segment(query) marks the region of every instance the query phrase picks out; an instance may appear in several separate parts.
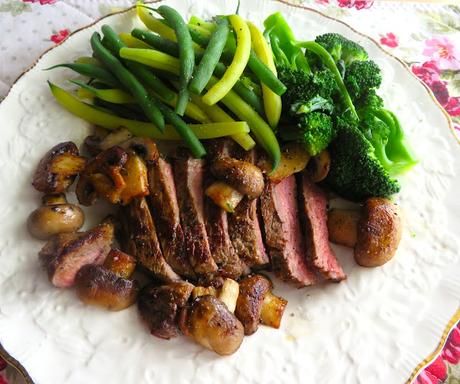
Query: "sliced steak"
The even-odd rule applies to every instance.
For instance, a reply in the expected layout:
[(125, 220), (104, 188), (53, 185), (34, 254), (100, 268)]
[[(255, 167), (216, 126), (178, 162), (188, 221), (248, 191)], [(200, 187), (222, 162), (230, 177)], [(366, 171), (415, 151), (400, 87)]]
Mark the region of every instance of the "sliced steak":
[(188, 260), (185, 250), (185, 243), (183, 230), (180, 221), (180, 217), (173, 172), (170, 164), (162, 158), (158, 158), (156, 161), (148, 165), (148, 173), (150, 194), (149, 201), (152, 208), (152, 215), (157, 228), (158, 236), (164, 256), (166, 260), (176, 273), (186, 277), (194, 277), (194, 272)]
[(301, 212), (304, 219), (304, 224), (308, 255), (311, 262), (321, 273), (325, 278), (336, 281), (340, 281), (346, 278), (345, 274), (337, 260), (335, 255), (329, 244), (327, 222), (327, 199), (326, 195), (315, 183), (311, 181), (307, 174), (304, 172), (301, 177)]
[[(206, 228), (212, 256), (218, 267), (219, 275), (234, 279), (238, 278), (246, 268), (238, 256), (232, 244), (228, 229), (228, 216), (226, 211), (217, 205), (209, 198), (205, 197), (204, 205)], [(219, 139), (212, 141), (208, 147), (212, 149), (207, 151), (210, 155), (209, 160), (210, 163), (221, 157), (228, 156), (231, 144), (229, 139)], [(205, 188), (215, 181), (208, 166), (206, 170), (204, 186)]]
[[(238, 205), (233, 213), (228, 215), (229, 233), (234, 248), (239, 258), (249, 267), (262, 267), (269, 263), (269, 261), (263, 241), (259, 220), (258, 209), (259, 211), (258, 203), (259, 199), (251, 199), (245, 197)], [(240, 160), (255, 163), (255, 151), (253, 150), (246, 152), (235, 148), (232, 155)]]
[(124, 251), (136, 257), (139, 264), (152, 273), (155, 278), (163, 282), (169, 282), (181, 280), (180, 276), (176, 274), (164, 258), (162, 253), (156, 232), (156, 229), (145, 198), (135, 198), (130, 204), (121, 208), (120, 213), (120, 220), (122, 223), (122, 240)]
[(39, 253), (39, 259), (47, 271), (50, 282), (57, 287), (69, 287), (74, 285), (75, 277), (77, 273), (84, 265), (91, 264), (102, 264), (110, 250), (114, 235), (114, 228), (112, 223), (103, 223), (86, 232), (64, 233), (56, 235), (46, 243)]
[(268, 244), (272, 267), (275, 274), (282, 280), (292, 282), (299, 286), (306, 286), (311, 285), (316, 282), (316, 276), (310, 270), (307, 263), (307, 257), (305, 245), (298, 216), (297, 190), (295, 177), (292, 175), (285, 178), (277, 184), (270, 182), (267, 183), (263, 194), (261, 198), (261, 209), (264, 222), (266, 244)]
[(217, 266), (212, 257), (206, 231), (204, 216), (204, 195), (203, 191), (204, 161), (199, 159), (195, 159), (182, 152), (174, 162), (174, 174), (181, 221), (185, 239), (185, 249), (192, 267), (197, 274), (205, 274), (209, 276), (213, 274), (217, 271)]

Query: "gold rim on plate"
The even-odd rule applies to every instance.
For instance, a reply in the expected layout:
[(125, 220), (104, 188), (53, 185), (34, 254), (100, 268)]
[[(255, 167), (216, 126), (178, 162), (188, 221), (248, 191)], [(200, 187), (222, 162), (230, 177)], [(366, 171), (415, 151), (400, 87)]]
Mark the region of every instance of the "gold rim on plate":
[[(287, 6), (301, 9), (315, 13), (328, 19), (346, 26), (355, 33), (373, 42), (383, 53), (399, 62), (407, 72), (421, 84), (437, 107), (438, 107), (445, 117), (450, 130), (458, 144), (460, 144), (460, 139), (456, 134), (451, 118), (435, 97), (432, 91), (413, 73), (405, 62), (386, 50), (373, 38), (355, 29), (345, 22), (333, 17), (327, 15), (322, 12), (312, 8), (301, 5), (289, 3), (287, 0), (275, 0)], [(71, 32), (69, 36), (61, 42), (47, 49), (25, 70), (18, 76), (9, 89), (3, 101), (7, 98), (15, 84), (28, 72), (34, 68), (41, 59), (45, 55), (58, 46), (65, 43), (71, 36), (83, 30), (88, 29), (104, 19), (115, 15), (129, 12), (135, 8), (135, 5), (123, 10), (110, 13), (97, 19), (91, 23), (86, 25)], [(418, 374), (420, 370), (438, 354), (442, 348), (449, 332), (452, 327), (460, 318), (460, 308), (450, 321), (444, 331), (440, 342), (436, 350), (416, 367), (410, 377), (405, 384), (409, 384), (414, 377)], [(10, 356), (0, 343), (0, 355), (8, 364), (14, 368), (20, 373), (27, 384), (33, 384), (33, 381), (25, 369), (17, 360)], [(165, 0), (154, 0), (152, 1), (147, 1), (147, 3), (157, 3)]]

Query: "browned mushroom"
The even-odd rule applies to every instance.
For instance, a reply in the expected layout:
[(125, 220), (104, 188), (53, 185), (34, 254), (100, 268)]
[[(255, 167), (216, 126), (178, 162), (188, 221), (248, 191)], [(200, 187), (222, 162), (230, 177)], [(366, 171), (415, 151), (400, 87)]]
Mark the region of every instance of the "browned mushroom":
[(244, 326), (245, 335), (250, 335), (256, 332), (262, 319), (264, 324), (277, 328), (279, 327), (284, 310), (287, 304), (286, 300), (271, 294), (270, 290), (272, 286), (271, 282), (265, 277), (261, 275), (250, 275), (239, 282), (239, 294), (236, 306), (235, 314)]
[(148, 173), (146, 165), (140, 157), (133, 152), (129, 152), (128, 159), (123, 169), (122, 174), (124, 179), (125, 185), (120, 195), (120, 201), (122, 205), (127, 205), (135, 198), (143, 197), (149, 194), (148, 179)]
[(357, 263), (362, 266), (369, 267), (381, 266), (393, 258), (400, 241), (402, 228), (400, 211), (398, 206), (386, 198), (380, 198), (374, 197), (367, 200), (363, 209), (363, 214), (358, 223), (358, 229), (357, 242), (354, 251), (354, 256)]
[(128, 155), (125, 150), (119, 147), (113, 147), (101, 153), (89, 161), (78, 181), (76, 189), (76, 193), (79, 201), (82, 205), (88, 206), (94, 204), (98, 196), (105, 197), (110, 203), (119, 203), (122, 192), (126, 184), (122, 174), (123, 168), (128, 160)]
[(169, 339), (178, 336), (180, 333), (178, 326), (178, 318), (180, 310), (185, 306), (191, 294), (193, 288), (192, 284), (185, 282), (174, 282), (163, 286), (148, 285), (142, 289), (138, 297), (138, 309), (141, 317), (148, 327), (153, 336), (165, 339)]
[(325, 149), (316, 156), (312, 157), (308, 165), (308, 171), (310, 179), (314, 182), (318, 182), (324, 180), (328, 174), (330, 169), (330, 165), (331, 161), (329, 151)]
[(121, 127), (110, 132), (100, 141), (99, 146), (99, 150), (104, 151), (115, 146), (123, 146), (123, 142), (124, 143), (133, 137), (132, 133), (126, 128)]
[(31, 235), (39, 239), (47, 239), (56, 234), (61, 233), (74, 232), (81, 228), (84, 222), (84, 212), (76, 205), (67, 203), (65, 195), (61, 194), (56, 195), (46, 195), (42, 198), (43, 203), (42, 207), (38, 208), (30, 214), (27, 222), (28, 229)]
[(76, 291), (79, 298), (86, 304), (102, 307), (114, 311), (118, 311), (126, 308), (132, 305), (136, 300), (138, 289), (138, 285), (136, 281), (125, 279), (117, 275), (103, 266), (99, 265), (84, 265), (78, 272), (75, 279), (76, 285)]
[(134, 257), (117, 249), (111, 249), (105, 260), (103, 265), (118, 276), (126, 279), (130, 278), (134, 271), (136, 266), (136, 261)]
[(51, 283), (57, 287), (68, 287), (73, 285), (76, 274), (83, 265), (90, 264), (102, 264), (110, 250), (110, 247), (113, 240), (114, 230), (113, 224), (109, 222), (105, 222), (88, 231), (72, 233), (64, 233), (53, 236), (44, 246), (39, 253), (39, 257), (41, 262), (46, 269)]
[(285, 144), (281, 147), (281, 154), (280, 163), (276, 170), (272, 171), (272, 162), (263, 154), (258, 160), (257, 164), (267, 175), (270, 181), (277, 183), (289, 176), (295, 173), (302, 171), (308, 164), (310, 156), (302, 145), (293, 142)]
[(327, 223), (328, 227), (329, 239), (331, 242), (353, 248), (357, 241), (357, 230), (358, 222), (361, 216), (361, 212), (357, 210), (341, 209), (331, 209), (328, 213), (328, 218)]
[(192, 302), (182, 309), (179, 321), (179, 325), (182, 332), (201, 345), (215, 352), (220, 355), (229, 355), (234, 353), (241, 345), (244, 335), (244, 328), (240, 321), (230, 312), (225, 304), (214, 296), (208, 295), (196, 297)]
[(84, 157), (80, 156), (77, 146), (72, 142), (63, 142), (50, 149), (40, 161), (33, 178), (32, 184), (38, 191), (50, 194), (55, 193), (62, 193), (72, 184), (76, 176), (84, 169), (86, 161)]
[(239, 192), (251, 198), (259, 197), (262, 194), (264, 186), (264, 181), (262, 172), (258, 167), (251, 163), (228, 157), (224, 157), (218, 159), (212, 163), (210, 170), (216, 178), (225, 182), (234, 188)]
[(133, 151), (137, 155), (143, 159), (147, 163), (155, 161), (159, 158), (159, 152), (155, 143), (152, 139), (144, 137), (134, 137), (127, 141), (126, 141), (120, 145), (127, 150)]

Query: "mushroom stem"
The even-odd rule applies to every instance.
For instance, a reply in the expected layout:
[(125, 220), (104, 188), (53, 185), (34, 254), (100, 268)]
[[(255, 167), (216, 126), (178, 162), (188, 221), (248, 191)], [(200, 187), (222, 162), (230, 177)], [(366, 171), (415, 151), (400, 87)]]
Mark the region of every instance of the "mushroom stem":
[(227, 307), (230, 312), (234, 313), (239, 293), (239, 285), (236, 281), (232, 279), (226, 278), (221, 289), (221, 291), (218, 297)]
[(279, 328), (284, 311), (287, 304), (287, 300), (272, 294), (269, 290), (265, 296), (262, 304), (260, 316), (261, 322), (263, 324), (275, 328)]

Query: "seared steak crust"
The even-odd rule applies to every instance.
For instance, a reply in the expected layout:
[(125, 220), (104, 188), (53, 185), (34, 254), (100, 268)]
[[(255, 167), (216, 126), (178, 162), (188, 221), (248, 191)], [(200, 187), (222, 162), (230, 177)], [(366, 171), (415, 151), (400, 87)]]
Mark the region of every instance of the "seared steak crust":
[(148, 171), (150, 195), (149, 200), (152, 210), (152, 215), (156, 226), (164, 257), (176, 273), (186, 277), (194, 277), (194, 272), (188, 260), (185, 250), (185, 242), (183, 230), (180, 221), (180, 216), (175, 184), (171, 166), (167, 161), (160, 157), (154, 162), (148, 165)]
[(174, 272), (169, 264), (165, 260), (161, 251), (160, 246), (156, 232), (156, 228), (153, 221), (145, 198), (136, 198), (128, 205), (121, 208), (120, 214), (120, 218), (122, 222), (122, 234), (124, 251), (134, 256), (138, 259), (139, 264), (151, 272), (156, 279), (165, 282), (169, 282), (181, 280), (181, 277)]

